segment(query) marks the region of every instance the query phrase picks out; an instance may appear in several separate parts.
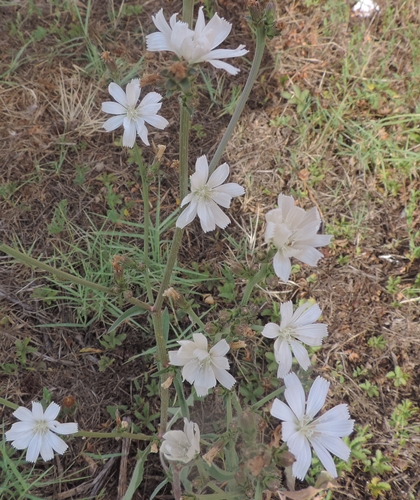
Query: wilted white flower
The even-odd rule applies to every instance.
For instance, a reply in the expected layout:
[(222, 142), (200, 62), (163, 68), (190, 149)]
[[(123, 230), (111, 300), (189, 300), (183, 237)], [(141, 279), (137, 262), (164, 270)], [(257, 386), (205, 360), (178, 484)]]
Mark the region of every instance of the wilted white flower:
[(343, 460), (348, 460), (350, 453), (350, 449), (340, 438), (348, 435), (353, 431), (354, 421), (350, 420), (347, 404), (341, 404), (329, 410), (321, 416), (314, 420), (315, 415), (320, 411), (325, 402), (329, 387), (329, 382), (321, 377), (317, 377), (310, 390), (305, 408), (305, 393), (297, 374), (291, 373), (284, 378), (286, 389), (284, 394), (288, 405), (275, 398), (270, 414), (283, 421), (282, 426), (282, 438), (287, 444), (290, 451), (297, 458), (292, 467), (293, 476), (303, 480), (311, 464), (312, 455), (310, 445), (313, 447), (320, 461), (331, 476), (336, 477), (337, 473), (335, 465), (330, 452)]
[(60, 410), (60, 406), (53, 402), (48, 407), (44, 412), (41, 403), (37, 402), (32, 402), (32, 412), (24, 407), (20, 407), (12, 414), (21, 421), (13, 424), (11, 429), (5, 433), (6, 441), (12, 441), (12, 446), (20, 451), (27, 448), (26, 459), (29, 462), (35, 462), (40, 453), (44, 461), (51, 460), (54, 455), (53, 450), (62, 455), (67, 450), (68, 446), (65, 442), (54, 433), (65, 435), (72, 434), (78, 432), (78, 427), (77, 423), (60, 423), (55, 420)]
[(278, 198), (278, 208), (269, 211), (266, 215), (267, 226), (265, 233), (265, 243), (273, 243), (278, 249), (273, 261), (274, 270), (277, 276), (285, 282), (289, 279), (291, 268), (290, 258), (294, 257), (308, 265), (315, 266), (323, 254), (314, 248), (326, 245), (330, 242), (332, 235), (327, 235), (317, 234), (321, 221), (318, 211), (315, 206), (307, 212), (303, 209), (295, 206), (293, 197), (280, 194)]
[(182, 347), (177, 351), (169, 351), (170, 364), (177, 366), (183, 366), (182, 373), (183, 379), (194, 385), (196, 392), (199, 397), (207, 395), (210, 388), (216, 387), (216, 380), (227, 389), (231, 389), (236, 382), (234, 378), (227, 370), (229, 370), (229, 362), (225, 356), (230, 348), (229, 344), (223, 339), (220, 341), (208, 351), (208, 343), (206, 337), (201, 333), (195, 333), (193, 336), (193, 341), (187, 340), (177, 341)]
[(193, 422), (189, 422), (187, 418), (184, 418), (184, 431), (178, 430), (168, 431), (163, 436), (163, 441), (161, 447), (161, 451), (169, 461), (174, 461), (181, 462), (186, 464), (193, 460), (200, 451), (200, 431), (198, 425)]
[(375, 12), (379, 11), (379, 6), (372, 0), (360, 0), (353, 6), (352, 10), (355, 15), (361, 17), (369, 17)]
[(163, 129), (168, 125), (168, 121), (164, 118), (157, 115), (162, 105), (161, 101), (162, 97), (159, 93), (151, 92), (144, 97), (138, 106), (137, 105), (141, 91), (139, 79), (133, 79), (126, 87), (125, 93), (120, 86), (113, 82), (109, 84), (108, 90), (111, 95), (117, 102), (106, 102), (102, 103), (102, 111), (116, 116), (109, 118), (103, 125), (106, 131), (112, 131), (123, 125), (124, 127), (123, 142), (123, 146), (133, 148), (137, 133), (145, 145), (149, 145), (148, 136), (148, 131), (145, 122), (159, 129)]
[(321, 346), (323, 337), (327, 336), (327, 325), (322, 323), (313, 324), (321, 316), (322, 312), (317, 304), (312, 304), (308, 302), (298, 307), (293, 314), (293, 305), (291, 301), (280, 304), (281, 321), (280, 325), (273, 323), (268, 323), (262, 331), (262, 335), (268, 338), (276, 338), (274, 345), (274, 352), (278, 367), (277, 377), (282, 378), (292, 369), (292, 358), (291, 349), (302, 369), (307, 370), (310, 365), (310, 361), (307, 351), (302, 343), (312, 346)]
[(243, 187), (236, 183), (231, 183), (223, 184), (229, 174), (229, 167), (227, 163), (220, 165), (212, 174), (209, 179), (209, 168), (207, 159), (205, 154), (196, 160), (196, 172), (190, 176), (191, 186), (191, 192), (182, 200), (181, 207), (189, 203), (189, 207), (185, 209), (177, 220), (176, 226), (182, 228), (191, 222), (198, 214), (203, 232), (213, 231), (217, 226), (223, 229), (230, 223), (230, 219), (223, 212), (218, 205), (229, 208), (232, 197), (243, 195), (245, 192)]
[(239, 45), (237, 49), (222, 49), (212, 50), (225, 40), (231, 31), (232, 25), (224, 19), (219, 17), (216, 13), (206, 26), (203, 11), (203, 7), (200, 7), (198, 17), (194, 31), (189, 28), (187, 23), (180, 21), (176, 21), (177, 14), (172, 15), (168, 24), (163, 14), (162, 8), (152, 19), (159, 32), (153, 33), (146, 37), (147, 47), (148, 51), (168, 51), (173, 52), (179, 57), (184, 59), (191, 64), (207, 61), (215, 67), (226, 70), (230, 74), (235, 75), (240, 71), (233, 66), (219, 59), (243, 56), (248, 52), (243, 45)]

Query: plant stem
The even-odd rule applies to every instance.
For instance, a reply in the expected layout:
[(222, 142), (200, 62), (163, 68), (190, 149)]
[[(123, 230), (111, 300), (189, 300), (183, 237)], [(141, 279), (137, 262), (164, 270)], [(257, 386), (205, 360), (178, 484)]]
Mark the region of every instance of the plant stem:
[(263, 24), (257, 27), (256, 32), (256, 47), (253, 61), (249, 75), (243, 91), (239, 99), (233, 115), (220, 143), (209, 165), (209, 175), (212, 173), (218, 164), (227, 144), (231, 137), (242, 112), (248, 99), (258, 74), (265, 48), (266, 34), (266, 28)]
[(256, 275), (248, 281), (240, 304), (241, 306), (245, 306), (247, 304), (253, 289), (266, 275), (267, 271), (268, 265), (267, 263), (263, 263), (260, 269)]
[(0, 397), (0, 405), (2, 405), (12, 409), (15, 410), (18, 408), (18, 405), (15, 404), (5, 399)]
[(145, 266), (145, 271), (144, 276), (148, 300), (152, 302), (153, 300), (153, 293), (149, 277), (149, 229), (151, 224), (149, 206), (149, 188), (146, 167), (137, 144), (135, 143), (133, 152), (136, 163), (139, 167), (142, 183), (142, 192), (144, 211), (144, 219), (143, 224), (144, 228), (143, 241), (143, 262)]
[(172, 467), (172, 485), (174, 497), (175, 500), (180, 500), (182, 497), (180, 474), (182, 469), (177, 464), (173, 464)]
[(193, 8), (194, 10), (194, 0), (183, 0), (182, 20), (187, 23), (192, 30)]
[[(182, 201), (187, 194), (188, 190), (188, 152), (190, 123), (190, 115), (186, 103), (187, 96), (181, 96), (180, 109), (180, 127), (179, 150), (180, 178), (180, 200)], [(189, 27), (192, 28), (193, 13), (194, 7), (194, 0), (183, 0), (183, 4), (182, 17), (184, 22), (188, 23)]]
[[(30, 257), (19, 251), (5, 244), (0, 244), (0, 251), (1, 251), (13, 257), (19, 261), (29, 266), (33, 266), (44, 270), (53, 275), (54, 275), (63, 280), (82, 285), (105, 293), (111, 295), (116, 295), (113, 289), (104, 286), (73, 275)], [(152, 307), (144, 302), (132, 297), (125, 300), (133, 305), (138, 306), (147, 311), (151, 311)]]
[(109, 294), (115, 295), (114, 291), (110, 288), (100, 285), (62, 271), (28, 256), (21, 252), (5, 244), (0, 244), (0, 251), (12, 256), (21, 262), (29, 266), (33, 266), (44, 270), (62, 279), (94, 289)]
[(128, 432), (113, 432), (109, 433), (105, 432), (79, 431), (72, 435), (76, 437), (109, 438), (127, 438), (136, 440), (147, 441), (151, 441), (153, 438), (153, 436), (148, 436), (144, 434), (140, 433), (136, 434)]
[[(152, 316), (156, 342), (158, 367), (159, 371), (163, 370), (167, 366), (169, 362), (163, 330), (162, 311), (153, 312)], [(169, 399), (169, 389), (163, 386), (168, 374), (162, 373), (160, 376), (160, 395), (161, 399), (160, 418), (160, 427), (159, 434), (162, 436), (166, 431), (168, 415)]]
[(188, 147), (189, 141), (190, 119), (190, 115), (185, 101), (183, 100), (188, 98), (185, 96), (181, 97), (180, 112), (180, 141), (179, 146), (180, 148), (179, 153), (180, 175), (180, 200), (182, 201), (187, 194), (188, 190)]

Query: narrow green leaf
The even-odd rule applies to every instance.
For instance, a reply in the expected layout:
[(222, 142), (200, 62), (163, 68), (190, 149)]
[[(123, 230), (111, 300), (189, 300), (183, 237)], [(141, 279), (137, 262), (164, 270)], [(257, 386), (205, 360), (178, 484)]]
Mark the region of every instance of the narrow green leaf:
[(141, 483), (143, 478), (144, 470), (144, 465), (147, 459), (151, 449), (151, 444), (149, 444), (145, 450), (139, 452), (140, 457), (137, 461), (130, 483), (126, 492), (122, 500), (131, 500), (134, 494)]
[(113, 332), (119, 325), (127, 319), (134, 316), (145, 313), (146, 311), (138, 306), (133, 306), (130, 308), (121, 315), (112, 325), (109, 329), (108, 332), (109, 333)]

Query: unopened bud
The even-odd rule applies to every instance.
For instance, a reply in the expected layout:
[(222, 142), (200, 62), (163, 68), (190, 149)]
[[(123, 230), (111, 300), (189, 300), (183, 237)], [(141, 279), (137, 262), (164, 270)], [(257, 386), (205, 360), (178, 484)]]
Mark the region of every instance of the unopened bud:
[(220, 321), (223, 323), (225, 323), (229, 321), (231, 317), (231, 313), (230, 312), (226, 310), (221, 310), (223, 311), (220, 311), (218, 316)]
[(176, 79), (179, 83), (187, 77), (187, 68), (185, 64), (179, 61), (179, 62), (174, 63), (169, 69), (169, 71), (175, 80)]
[(214, 335), (217, 331), (217, 327), (212, 323), (207, 323), (204, 328), (205, 332), (209, 335)]
[(116, 73), (117, 71), (117, 66), (109, 51), (104, 51), (101, 55), (101, 59), (104, 61), (108, 68), (112, 73)]

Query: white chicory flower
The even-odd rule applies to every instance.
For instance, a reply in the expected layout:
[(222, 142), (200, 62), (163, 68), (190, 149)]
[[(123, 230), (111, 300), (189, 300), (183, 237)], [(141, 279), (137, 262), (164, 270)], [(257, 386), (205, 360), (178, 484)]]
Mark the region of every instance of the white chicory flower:
[(78, 427), (77, 423), (60, 423), (55, 420), (60, 410), (60, 406), (53, 402), (48, 407), (44, 412), (41, 403), (37, 402), (32, 402), (32, 411), (24, 407), (20, 407), (12, 414), (21, 421), (13, 424), (11, 429), (5, 433), (6, 441), (12, 441), (12, 446), (20, 451), (27, 448), (26, 459), (29, 462), (35, 462), (40, 453), (44, 461), (51, 460), (54, 455), (53, 450), (62, 455), (67, 450), (68, 446), (62, 439), (58, 437), (55, 433), (65, 435), (72, 434), (78, 432)]
[(291, 301), (280, 304), (281, 321), (280, 325), (273, 323), (268, 323), (262, 331), (262, 335), (268, 338), (276, 339), (274, 346), (274, 352), (278, 367), (277, 378), (283, 378), (292, 369), (292, 358), (291, 349), (302, 369), (307, 370), (310, 365), (310, 360), (307, 351), (302, 343), (312, 346), (320, 346), (324, 337), (328, 334), (327, 329), (327, 325), (322, 323), (313, 324), (321, 316), (322, 312), (317, 304), (312, 304), (308, 302), (300, 306), (293, 313), (293, 305)]
[(269, 211), (266, 215), (267, 226), (265, 233), (265, 243), (271, 243), (277, 248), (277, 252), (274, 258), (273, 263), (274, 270), (277, 276), (285, 282), (289, 279), (291, 268), (290, 258), (294, 257), (303, 262), (311, 266), (315, 266), (323, 254), (315, 248), (329, 244), (332, 236), (330, 235), (317, 234), (321, 223), (321, 219), (318, 211), (315, 206), (307, 212), (302, 208), (295, 206), (293, 197), (280, 194), (278, 198), (278, 208)]
[(177, 341), (182, 347), (177, 351), (169, 351), (169, 356), (170, 364), (177, 366), (183, 366), (182, 373), (183, 379), (194, 385), (196, 392), (199, 397), (207, 395), (210, 388), (216, 387), (216, 380), (227, 389), (231, 389), (236, 382), (234, 378), (227, 370), (229, 370), (229, 362), (225, 356), (230, 348), (229, 344), (223, 339), (221, 340), (208, 351), (208, 343), (206, 337), (201, 333), (194, 333), (192, 341), (188, 340)]
[(138, 106), (137, 105), (141, 91), (139, 79), (133, 79), (126, 87), (125, 93), (120, 86), (113, 82), (109, 84), (108, 90), (111, 95), (117, 102), (106, 102), (102, 103), (102, 111), (110, 114), (115, 115), (107, 120), (103, 125), (106, 131), (112, 131), (123, 125), (124, 129), (123, 140), (123, 146), (133, 148), (137, 133), (145, 145), (149, 145), (148, 136), (148, 131), (145, 124), (146, 123), (159, 129), (163, 129), (168, 125), (168, 121), (164, 118), (157, 115), (162, 105), (161, 101), (162, 97), (159, 93), (151, 92), (144, 97)]
[(168, 431), (163, 436), (163, 441), (160, 450), (168, 460), (173, 461), (181, 462), (186, 464), (193, 460), (200, 451), (200, 431), (198, 425), (193, 422), (189, 422), (187, 418), (184, 418), (184, 431), (178, 430)]
[(236, 183), (231, 183), (223, 184), (229, 174), (229, 165), (225, 163), (216, 168), (209, 178), (209, 168), (207, 159), (205, 154), (196, 160), (196, 172), (190, 176), (191, 186), (191, 192), (182, 200), (181, 207), (189, 203), (189, 206), (185, 209), (177, 220), (176, 226), (182, 228), (191, 223), (198, 213), (203, 231), (206, 232), (214, 230), (217, 226), (223, 229), (230, 223), (229, 217), (220, 209), (218, 205), (229, 208), (232, 197), (242, 195), (246, 192), (243, 187)]
[(286, 387), (284, 395), (288, 405), (275, 398), (270, 414), (283, 421), (282, 426), (282, 438), (287, 444), (289, 449), (296, 459), (292, 467), (293, 476), (303, 480), (311, 464), (312, 455), (310, 446), (312, 446), (324, 467), (331, 476), (337, 477), (337, 471), (330, 452), (343, 460), (347, 461), (350, 454), (350, 449), (340, 438), (348, 435), (353, 431), (354, 421), (349, 419), (350, 415), (346, 404), (337, 405), (318, 418), (314, 418), (324, 405), (330, 384), (327, 380), (318, 377), (311, 387), (305, 407), (305, 393), (302, 385), (296, 374), (290, 373), (284, 379)]
[(224, 41), (230, 33), (232, 25), (223, 18), (220, 18), (216, 13), (206, 26), (203, 11), (203, 7), (200, 7), (197, 21), (195, 26), (195, 30), (191, 30), (186, 22), (176, 21), (177, 14), (172, 15), (168, 24), (163, 14), (162, 8), (152, 19), (155, 25), (159, 31), (146, 36), (147, 50), (152, 51), (169, 51), (174, 53), (180, 58), (184, 58), (189, 64), (193, 64), (207, 61), (215, 67), (226, 70), (230, 75), (236, 75), (240, 70), (227, 63), (219, 60), (222, 59), (243, 56), (248, 52), (244, 45), (240, 45), (235, 49), (214, 49)]
[(379, 11), (379, 7), (375, 1), (371, 0), (360, 0), (353, 6), (352, 10), (355, 15), (361, 17), (369, 17), (374, 13), (378, 11)]

